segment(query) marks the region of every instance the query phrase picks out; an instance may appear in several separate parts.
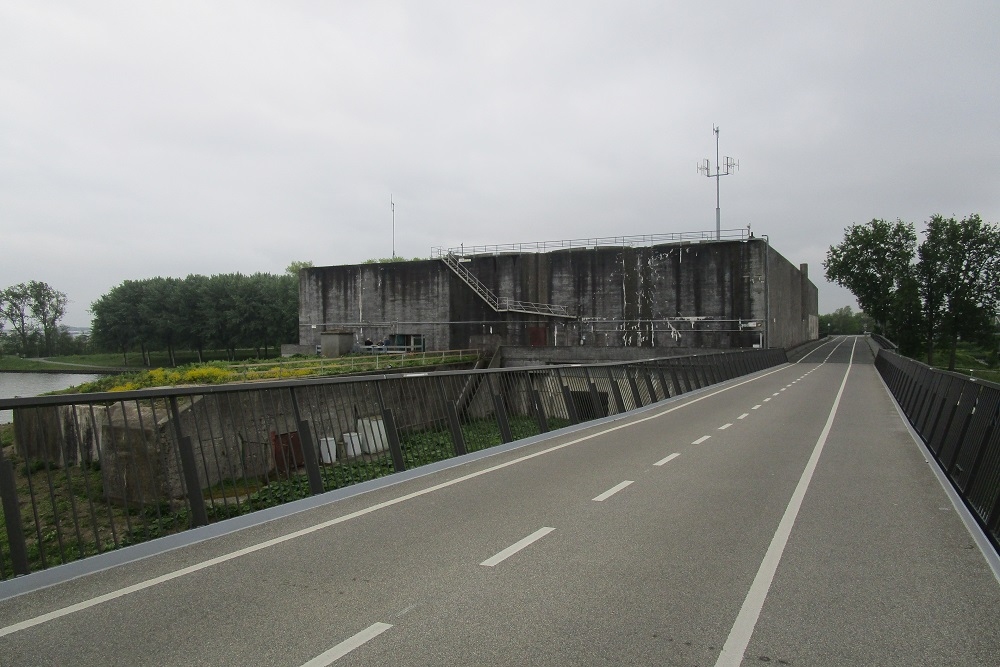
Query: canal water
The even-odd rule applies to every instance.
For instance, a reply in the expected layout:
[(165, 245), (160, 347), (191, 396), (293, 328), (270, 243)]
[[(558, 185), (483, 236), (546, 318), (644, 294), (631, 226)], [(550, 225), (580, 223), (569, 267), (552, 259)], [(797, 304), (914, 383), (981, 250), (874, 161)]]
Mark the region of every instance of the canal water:
[[(28, 397), (66, 388), (94, 380), (100, 377), (100, 375), (87, 374), (39, 373), (12, 373), (0, 372), (0, 398)], [(9, 423), (12, 419), (12, 413), (8, 410), (1, 410), (0, 415), (0, 423)]]

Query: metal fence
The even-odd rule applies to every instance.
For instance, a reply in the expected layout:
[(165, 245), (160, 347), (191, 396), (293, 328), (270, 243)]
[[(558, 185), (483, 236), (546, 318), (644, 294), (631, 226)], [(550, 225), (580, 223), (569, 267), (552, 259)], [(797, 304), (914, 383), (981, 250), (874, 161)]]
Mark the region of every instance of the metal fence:
[(586, 421), (622, 413), (696, 389), (785, 362), (784, 350), (748, 350), (616, 364), (578, 365), (300, 380), (0, 400), (0, 409), (14, 410), (12, 454), (0, 452), (0, 484), (4, 529), (0, 536), (0, 576), (1, 580), (437, 461)]
[(941, 468), (994, 545), (1000, 551), (1000, 430), (996, 427), (1000, 416), (1000, 385), (935, 369), (882, 348), (877, 356), (875, 365), (915, 430), (923, 440)]

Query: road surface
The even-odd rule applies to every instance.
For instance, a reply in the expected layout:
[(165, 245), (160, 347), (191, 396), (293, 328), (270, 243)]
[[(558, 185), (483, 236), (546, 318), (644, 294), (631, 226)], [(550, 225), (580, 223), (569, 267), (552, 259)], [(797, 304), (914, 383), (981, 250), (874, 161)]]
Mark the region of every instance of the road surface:
[(863, 337), (830, 340), (798, 363), (783, 365), (596, 424), (143, 560), (0, 601), (0, 662), (4, 665), (583, 665), (1000, 665), (1000, 584), (918, 447), (877, 375)]

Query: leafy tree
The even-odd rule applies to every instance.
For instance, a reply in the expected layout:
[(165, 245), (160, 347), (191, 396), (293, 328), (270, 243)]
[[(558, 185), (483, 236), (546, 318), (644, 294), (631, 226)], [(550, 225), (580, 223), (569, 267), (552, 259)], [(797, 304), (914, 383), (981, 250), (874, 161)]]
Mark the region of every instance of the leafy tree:
[(924, 347), (923, 326), (923, 313), (917, 276), (915, 270), (901, 282), (894, 299), (893, 308), (894, 315), (892, 340), (898, 345), (900, 353), (909, 356), (917, 356)]
[(139, 337), (139, 329), (138, 298), (139, 294), (138, 283), (131, 281), (125, 281), (94, 302), (91, 307), (91, 312), (94, 316), (92, 324), (92, 337), (97, 346), (104, 349), (112, 349), (122, 353), (124, 364), (128, 365), (128, 353)]
[(189, 348), (197, 352), (199, 361), (204, 362), (204, 351), (211, 336), (204, 322), (207, 315), (206, 296), (210, 279), (202, 275), (188, 275), (180, 285), (180, 306), (184, 315), (180, 320), (178, 333), (180, 341)]
[(58, 323), (64, 315), (67, 302), (67, 295), (54, 289), (46, 283), (37, 281), (30, 281), (27, 286), (30, 298), (29, 307), (33, 318), (40, 328), (43, 338), (45, 353), (50, 356), (54, 352), (53, 344), (58, 333)]
[(920, 246), (917, 270), (926, 326), (927, 363), (933, 364), (936, 339), (949, 348), (949, 369), (954, 371), (958, 339), (981, 340), (987, 335), (992, 335), (992, 324), (1000, 306), (1000, 228), (984, 222), (975, 214), (961, 220), (934, 215), (928, 223), (925, 240)]
[(291, 276), (297, 280), (300, 270), (304, 268), (309, 268), (313, 267), (313, 261), (292, 261), (285, 270), (286, 274)]
[(0, 305), (4, 319), (10, 323), (19, 344), (19, 349), (22, 354), (27, 354), (29, 349), (29, 341), (36, 327), (30, 316), (31, 300), (31, 293), (27, 284), (21, 283), (4, 289), (0, 296)]
[(853, 224), (845, 230), (845, 238), (840, 244), (830, 247), (823, 265), (826, 271), (826, 278), (850, 290), (857, 300), (861, 309), (875, 319), (882, 331), (891, 335), (896, 333), (893, 320), (894, 307), (898, 305), (898, 294), (902, 285), (911, 276), (916, 240), (914, 225), (897, 220), (894, 224), (878, 218), (864, 225)]
[(856, 335), (871, 330), (874, 322), (870, 317), (863, 312), (854, 313), (849, 305), (835, 310), (832, 314), (820, 315), (820, 330), (821, 334), (840, 335)]
[(182, 291), (179, 279), (157, 277), (144, 281), (144, 290), (141, 303), (139, 305), (139, 319), (147, 330), (148, 345), (167, 351), (171, 366), (176, 366), (176, 349), (181, 337), (181, 324), (183, 317)]
[(183, 280), (160, 277), (138, 281), (126, 281), (112, 289), (92, 305), (94, 341), (97, 345), (122, 351), (127, 364), (127, 352), (136, 345), (142, 351), (145, 363), (149, 365), (148, 350), (166, 349), (172, 364), (176, 365), (175, 348), (185, 346), (197, 351), (199, 360), (204, 360), (203, 350), (209, 345), (227, 350), (229, 358), (234, 358), (237, 347), (254, 347), (267, 353), (268, 348), (297, 337), (298, 280), (290, 274), (276, 275), (259, 273), (249, 277), (241, 274), (225, 274), (210, 276), (190, 275)]

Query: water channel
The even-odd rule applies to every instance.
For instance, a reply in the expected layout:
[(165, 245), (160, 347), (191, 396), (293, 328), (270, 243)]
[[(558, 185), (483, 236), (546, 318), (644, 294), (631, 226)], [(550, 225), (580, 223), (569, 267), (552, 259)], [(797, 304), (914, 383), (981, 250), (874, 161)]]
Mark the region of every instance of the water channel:
[[(36, 396), (49, 392), (63, 389), (97, 379), (100, 375), (71, 373), (14, 373), (0, 372), (0, 398), (8, 398)], [(0, 423), (10, 423), (12, 419), (12, 413), (8, 410), (1, 410), (0, 415)]]

